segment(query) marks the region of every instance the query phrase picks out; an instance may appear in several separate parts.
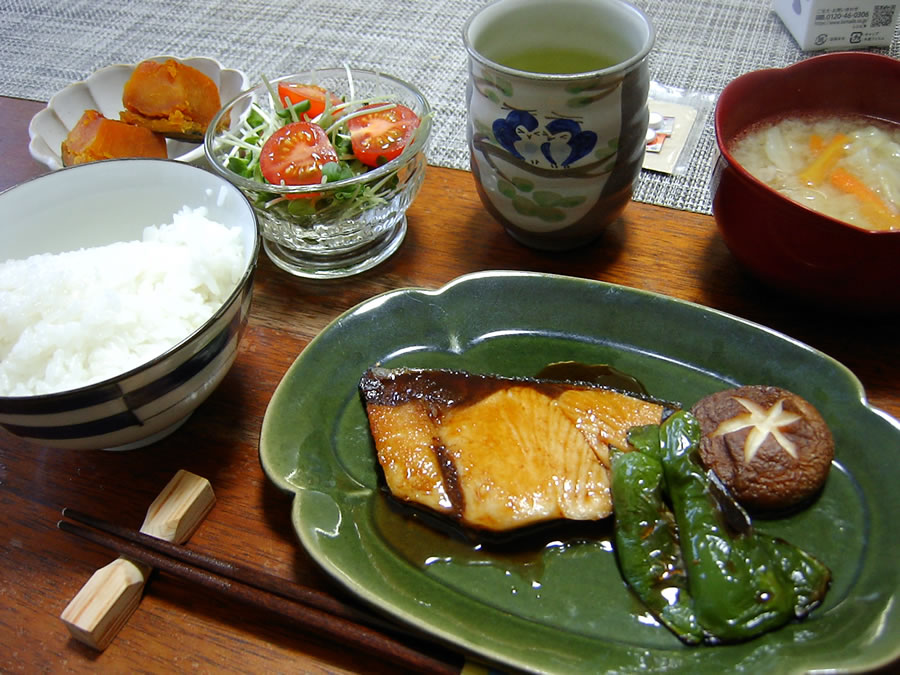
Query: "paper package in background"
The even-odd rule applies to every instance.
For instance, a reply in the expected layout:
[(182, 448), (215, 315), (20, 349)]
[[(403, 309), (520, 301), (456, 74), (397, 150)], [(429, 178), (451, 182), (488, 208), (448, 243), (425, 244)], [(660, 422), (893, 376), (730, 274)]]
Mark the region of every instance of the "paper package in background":
[(898, 0), (774, 0), (774, 10), (788, 29), (802, 50), (835, 50), (890, 46), (900, 14)]

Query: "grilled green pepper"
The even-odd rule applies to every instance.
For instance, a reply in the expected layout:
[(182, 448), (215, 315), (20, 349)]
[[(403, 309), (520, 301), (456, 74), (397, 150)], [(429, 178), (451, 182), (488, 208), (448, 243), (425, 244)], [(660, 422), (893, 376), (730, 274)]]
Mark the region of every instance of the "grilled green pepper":
[(668, 492), (678, 526), (682, 553), (688, 564), (689, 585), (698, 621), (714, 640), (725, 641), (743, 640), (778, 627), (796, 616), (803, 616), (823, 598), (831, 577), (828, 569), (806, 553), (787, 543), (757, 533), (751, 528), (736, 534), (732, 532), (718, 502), (725, 493), (724, 488), (717, 494), (710, 488), (715, 478), (700, 466), (696, 451), (700, 436), (699, 424), (690, 413), (680, 412), (669, 418), (660, 428), (660, 447)]
[[(663, 500), (663, 468), (658, 458), (642, 452), (614, 452), (612, 456), (612, 487), (616, 512), (615, 527), (615, 544), (619, 566), (623, 577), (652, 614), (687, 644), (698, 644), (703, 638), (703, 632), (696, 619), (687, 588), (687, 577), (678, 544), (674, 519)], [(651, 431), (657, 433), (655, 425)]]
[[(628, 439), (638, 450), (613, 458), (613, 492), (617, 522), (617, 555), (626, 580), (661, 621), (687, 643), (699, 634), (709, 643), (742, 641), (783, 625), (792, 618), (804, 616), (821, 601), (830, 581), (830, 572), (821, 562), (789, 543), (755, 532), (746, 514), (711, 473), (701, 468), (696, 451), (700, 436), (699, 424), (689, 412), (681, 411), (671, 416), (653, 433), (651, 426), (633, 430)], [(658, 566), (655, 551), (664, 551), (666, 560), (677, 560), (672, 544), (674, 536), (657, 534), (666, 516), (653, 516), (653, 509), (659, 509), (663, 498), (650, 495), (659, 486), (670, 504), (677, 530), (677, 544), (687, 572), (687, 593), (680, 584), (675, 610), (678, 621), (664, 620), (653, 581)], [(641, 458), (625, 459), (631, 453), (658, 461), (662, 467), (662, 479)], [(640, 556), (653, 558), (641, 569)], [(616, 476), (616, 465), (624, 469)], [(695, 633), (693, 621), (700, 627)]]

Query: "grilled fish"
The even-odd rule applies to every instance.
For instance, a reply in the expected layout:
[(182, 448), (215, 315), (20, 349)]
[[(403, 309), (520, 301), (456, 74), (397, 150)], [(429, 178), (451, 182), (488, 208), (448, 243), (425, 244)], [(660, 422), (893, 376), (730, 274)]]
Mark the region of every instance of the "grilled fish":
[(473, 374), (461, 371), (372, 368), (363, 375), (359, 386), (386, 486), (395, 499), (446, 516), (465, 528), (498, 533), (559, 519), (600, 520), (612, 514), (609, 446), (627, 449), (626, 431), (636, 425), (659, 424), (674, 406), (640, 396), (586, 383)]

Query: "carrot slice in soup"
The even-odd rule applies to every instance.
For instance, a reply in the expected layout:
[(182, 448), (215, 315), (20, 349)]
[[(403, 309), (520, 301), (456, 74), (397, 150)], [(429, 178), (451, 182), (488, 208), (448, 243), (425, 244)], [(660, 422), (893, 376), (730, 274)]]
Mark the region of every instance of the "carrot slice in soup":
[(900, 229), (900, 217), (875, 191), (870, 188), (861, 180), (850, 172), (842, 168), (837, 168), (832, 173), (829, 179), (832, 185), (846, 193), (854, 195), (859, 201), (863, 216), (867, 219), (874, 229), (885, 230)]
[(816, 157), (811, 164), (802, 171), (799, 176), (802, 183), (813, 186), (820, 185), (827, 175), (844, 153), (844, 146), (851, 141), (846, 135), (840, 133), (835, 135)]
[(818, 154), (824, 147), (824, 141), (820, 135), (816, 134), (811, 134), (808, 144), (810, 149), (814, 154)]

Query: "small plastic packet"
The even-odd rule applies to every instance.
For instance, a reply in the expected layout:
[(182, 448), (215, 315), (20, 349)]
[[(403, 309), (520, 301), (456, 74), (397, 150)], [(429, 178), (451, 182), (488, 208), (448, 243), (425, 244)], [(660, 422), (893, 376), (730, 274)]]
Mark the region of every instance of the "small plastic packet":
[(708, 118), (714, 107), (716, 98), (713, 94), (686, 90), (651, 82), (650, 85), (648, 105), (651, 119), (647, 137), (648, 141), (643, 163), (644, 169), (675, 175), (685, 175), (688, 171), (691, 157), (706, 124)]

